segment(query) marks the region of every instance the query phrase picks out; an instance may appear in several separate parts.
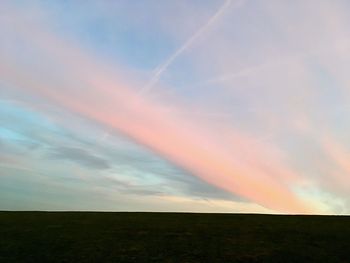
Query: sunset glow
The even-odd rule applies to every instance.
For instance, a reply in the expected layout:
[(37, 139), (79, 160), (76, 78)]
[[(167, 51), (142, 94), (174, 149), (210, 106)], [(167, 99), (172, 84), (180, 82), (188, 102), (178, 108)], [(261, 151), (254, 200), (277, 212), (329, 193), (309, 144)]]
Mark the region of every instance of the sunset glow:
[(341, 1), (294, 1), (290, 2), (233, 0), (229, 1), (88, 1), (84, 3), (59, 1), (37, 2), (4, 1), (0, 3), (1, 34), (0, 53), (0, 209), (19, 210), (83, 210), (228, 212), (330, 214), (348, 214), (350, 210), (350, 140), (349, 76), (350, 56), (348, 52), (349, 5)]

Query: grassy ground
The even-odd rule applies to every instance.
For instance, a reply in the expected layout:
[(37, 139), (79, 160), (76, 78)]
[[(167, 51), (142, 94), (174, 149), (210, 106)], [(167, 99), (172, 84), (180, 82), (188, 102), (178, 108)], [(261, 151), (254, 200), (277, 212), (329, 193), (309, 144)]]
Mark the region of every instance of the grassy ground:
[(330, 216), (280, 216), (228, 214), (192, 214), (170, 213), (103, 213), (81, 212), (74, 213), (68, 212), (55, 213), (37, 212), (0, 212), (0, 262), (334, 262), (350, 262), (350, 217)]

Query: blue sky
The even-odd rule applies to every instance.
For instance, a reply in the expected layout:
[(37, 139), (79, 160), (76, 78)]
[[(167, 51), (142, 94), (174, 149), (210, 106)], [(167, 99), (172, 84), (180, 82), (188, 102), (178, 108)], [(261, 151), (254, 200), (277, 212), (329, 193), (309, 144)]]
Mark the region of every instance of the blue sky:
[(350, 185), (349, 96), (348, 70), (350, 61), (348, 53), (349, 33), (348, 4), (344, 1), (275, 1), (247, 0), (205, 1), (4, 1), (0, 3), (0, 32), (3, 38), (0, 47), (0, 210), (84, 210), (230, 212), (348, 214), (350, 210), (348, 192)]

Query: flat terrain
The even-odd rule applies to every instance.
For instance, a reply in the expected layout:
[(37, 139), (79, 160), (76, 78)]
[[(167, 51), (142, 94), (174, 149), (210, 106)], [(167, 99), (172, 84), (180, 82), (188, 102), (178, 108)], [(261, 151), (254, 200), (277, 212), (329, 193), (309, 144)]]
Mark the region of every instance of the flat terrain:
[(231, 214), (196, 214), (174, 213), (104, 213), (82, 212), (0, 212), (0, 262), (186, 262), (350, 262), (350, 217), (336, 216), (287, 216)]

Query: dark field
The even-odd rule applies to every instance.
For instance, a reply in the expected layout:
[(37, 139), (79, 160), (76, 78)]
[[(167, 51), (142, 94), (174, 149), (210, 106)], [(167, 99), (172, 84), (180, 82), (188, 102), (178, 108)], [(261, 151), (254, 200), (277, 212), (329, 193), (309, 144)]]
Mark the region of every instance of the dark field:
[(228, 214), (193, 214), (171, 213), (135, 213), (49, 212), (0, 212), (0, 262), (350, 262), (350, 217), (332, 216), (280, 216), (258, 215)]

